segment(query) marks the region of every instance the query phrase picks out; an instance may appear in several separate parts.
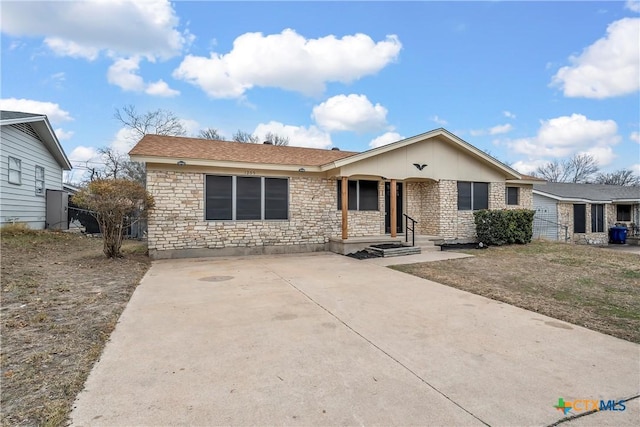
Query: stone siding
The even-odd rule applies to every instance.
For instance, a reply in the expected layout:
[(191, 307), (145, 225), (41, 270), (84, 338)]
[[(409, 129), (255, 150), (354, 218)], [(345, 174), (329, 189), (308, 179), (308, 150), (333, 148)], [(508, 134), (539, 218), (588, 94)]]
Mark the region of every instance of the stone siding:
[(204, 174), (197, 173), (149, 170), (147, 177), (147, 189), (155, 197), (156, 206), (150, 213), (148, 224), (149, 251), (156, 251), (190, 249), (247, 247), (289, 245), (325, 245), (328, 241), (328, 237), (340, 230), (340, 223), (334, 214), (337, 201), (335, 181), (326, 179), (293, 177), (289, 179), (289, 220), (247, 221), (208, 221), (204, 219)]

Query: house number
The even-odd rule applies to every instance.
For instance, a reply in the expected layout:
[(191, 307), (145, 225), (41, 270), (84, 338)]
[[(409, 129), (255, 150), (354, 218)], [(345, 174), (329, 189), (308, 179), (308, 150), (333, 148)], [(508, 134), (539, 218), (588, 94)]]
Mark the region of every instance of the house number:
[(245, 175), (256, 175), (256, 172), (254, 171), (246, 170), (245, 173)]

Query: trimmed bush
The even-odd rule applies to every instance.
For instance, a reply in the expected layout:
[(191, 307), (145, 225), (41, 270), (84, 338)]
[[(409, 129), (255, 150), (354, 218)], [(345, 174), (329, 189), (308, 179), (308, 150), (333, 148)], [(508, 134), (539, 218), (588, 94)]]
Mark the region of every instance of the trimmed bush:
[(478, 241), (488, 245), (494, 245), (498, 246), (506, 244), (525, 244), (530, 242), (533, 234), (533, 220), (535, 211), (524, 209), (515, 209), (513, 210), (481, 210), (474, 212), (474, 216)]

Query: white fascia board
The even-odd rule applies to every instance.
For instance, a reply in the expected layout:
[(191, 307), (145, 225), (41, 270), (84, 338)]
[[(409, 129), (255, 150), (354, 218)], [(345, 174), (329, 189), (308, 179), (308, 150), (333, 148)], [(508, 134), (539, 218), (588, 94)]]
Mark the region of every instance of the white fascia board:
[(571, 198), (563, 197), (544, 192), (534, 189), (532, 194), (537, 194), (546, 197), (559, 201), (564, 202), (576, 202), (594, 204), (613, 204), (612, 200), (596, 200), (584, 198)]

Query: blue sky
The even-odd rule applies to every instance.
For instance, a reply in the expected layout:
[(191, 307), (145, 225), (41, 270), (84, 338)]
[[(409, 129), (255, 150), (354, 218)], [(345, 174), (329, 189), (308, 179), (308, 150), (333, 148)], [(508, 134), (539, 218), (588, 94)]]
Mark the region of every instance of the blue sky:
[[(84, 2), (2, 1), (2, 65), (0, 108), (47, 114), (70, 159), (77, 165), (100, 161), (96, 149), (110, 146), (125, 153), (132, 146), (131, 138), (113, 117), (115, 109), (132, 103), (140, 112), (158, 109), (170, 110), (182, 119), (190, 134), (211, 126), (228, 138), (239, 129), (262, 136), (270, 131), (289, 137), (291, 145), (361, 151), (442, 126), (526, 174), (549, 160), (566, 158), (578, 153), (594, 154), (604, 172), (628, 167), (640, 174), (640, 1), (580, 2), (236, 2), (140, 0), (111, 0)], [(71, 177), (78, 180), (84, 171), (80, 168)]]

